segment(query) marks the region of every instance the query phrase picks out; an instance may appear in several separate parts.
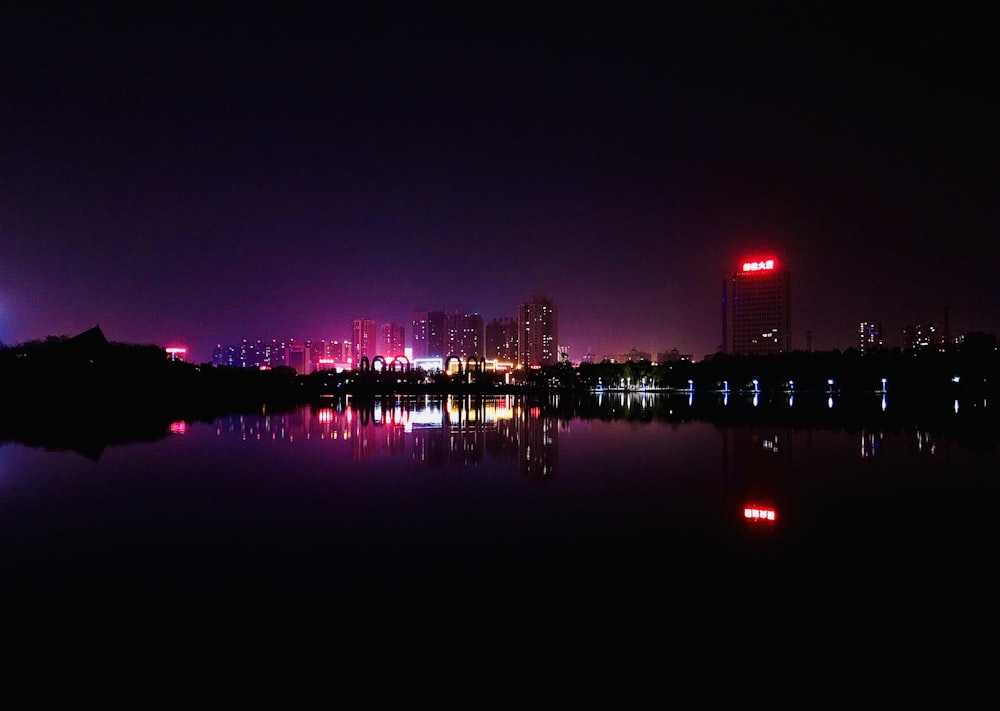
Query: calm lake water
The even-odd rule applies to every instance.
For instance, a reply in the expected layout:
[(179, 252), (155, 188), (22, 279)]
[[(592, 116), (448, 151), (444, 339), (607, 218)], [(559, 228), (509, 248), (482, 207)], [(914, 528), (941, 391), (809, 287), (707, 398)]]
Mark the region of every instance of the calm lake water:
[(777, 404), (761, 417), (750, 402), (714, 403), (707, 416), (684, 396), (608, 394), (581, 403), (515, 398), (388, 398), (365, 402), (333, 400), (293, 411), (228, 415), (209, 422), (176, 422), (157, 440), (59, 451), (7, 441), (0, 449), (0, 590), (8, 616), (4, 642), (20, 645), (84, 644), (96, 636), (134, 646), (164, 644), (315, 647), (351, 654), (412, 652), (437, 644), (455, 649), (608, 650), (655, 644), (754, 644), (774, 639), (793, 649), (848, 640), (906, 648), (996, 632), (995, 521), (999, 501), (997, 429), (980, 402), (978, 415), (950, 408), (923, 424), (874, 401), (869, 414), (840, 418), (839, 403)]

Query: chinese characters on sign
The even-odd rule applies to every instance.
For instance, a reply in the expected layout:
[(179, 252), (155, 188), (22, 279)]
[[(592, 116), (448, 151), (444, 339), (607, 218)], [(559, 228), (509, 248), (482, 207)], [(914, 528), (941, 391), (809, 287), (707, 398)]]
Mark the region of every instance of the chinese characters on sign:
[(766, 260), (746, 262), (743, 265), (743, 272), (749, 271), (772, 270), (774, 269), (774, 259), (768, 259)]

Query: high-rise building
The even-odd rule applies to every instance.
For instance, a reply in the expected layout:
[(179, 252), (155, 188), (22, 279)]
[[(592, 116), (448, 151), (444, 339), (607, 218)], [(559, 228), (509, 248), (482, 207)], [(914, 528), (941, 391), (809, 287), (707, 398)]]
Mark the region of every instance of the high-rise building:
[(286, 346), (284, 354), (284, 365), (291, 367), (299, 374), (309, 374), (312, 370), (311, 348), (309, 343), (299, 343), (292, 341)]
[(376, 350), (376, 329), (374, 320), (368, 319), (353, 319), (352, 326), (353, 364), (355, 368), (359, 366), (362, 358), (366, 358), (370, 361), (377, 355)]
[(423, 358), (427, 357), (428, 310), (424, 309), (414, 309), (411, 322), (411, 348), (414, 358)]
[(531, 300), (519, 306), (518, 325), (518, 362), (526, 368), (536, 365), (555, 365), (558, 361), (556, 347), (558, 339), (558, 317), (556, 305), (545, 296), (535, 295)]
[(485, 358), (494, 359), (502, 362), (513, 363), (517, 362), (518, 354), (518, 335), (517, 320), (512, 317), (493, 318), (485, 327)]
[(935, 326), (928, 322), (919, 319), (914, 322), (905, 326), (903, 333), (903, 345), (904, 349), (922, 349), (938, 343)]
[(389, 361), (398, 356), (405, 355), (405, 327), (395, 321), (390, 323), (385, 323), (380, 325), (380, 338), (378, 348), (380, 354)]
[(322, 339), (313, 344), (311, 351), (314, 370), (341, 370), (350, 369), (352, 355), (351, 341), (347, 339), (341, 340), (337, 339), (329, 340)]
[(859, 324), (859, 349), (862, 355), (881, 348), (883, 345), (882, 330), (882, 326), (880, 322), (868, 321), (861, 321)]
[(446, 315), (444, 311), (429, 311), (425, 309), (417, 309), (413, 311), (412, 328), (412, 350), (413, 358), (441, 358), (446, 356), (445, 349), (445, 319)]
[(722, 349), (730, 354), (759, 355), (791, 351), (791, 310), (790, 273), (780, 268), (775, 259), (767, 258), (743, 262), (740, 269), (726, 276), (723, 281), (722, 310)]
[(483, 348), (484, 334), (483, 318), (480, 314), (475, 313), (452, 312), (447, 314), (445, 321), (446, 345), (447, 356), (455, 355), (463, 359), (471, 357), (483, 358), (484, 352)]
[(224, 346), (220, 343), (216, 348), (213, 355), (213, 363), (220, 366), (250, 368), (271, 368), (285, 363), (285, 344), (274, 340), (267, 342), (259, 340), (253, 341), (244, 338), (240, 343)]

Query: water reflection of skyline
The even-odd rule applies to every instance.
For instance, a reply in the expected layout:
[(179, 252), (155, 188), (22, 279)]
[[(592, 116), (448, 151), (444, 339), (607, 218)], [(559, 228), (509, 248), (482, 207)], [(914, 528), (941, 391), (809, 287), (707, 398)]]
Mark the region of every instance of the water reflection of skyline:
[[(389, 396), (369, 399), (333, 398), (293, 410), (235, 414), (215, 420), (216, 434), (257, 441), (269, 440), (277, 442), (326, 441), (349, 447), (353, 458), (362, 461), (385, 457), (409, 457), (417, 465), (436, 466), (450, 465), (473, 466), (489, 458), (499, 461), (522, 461), (524, 469), (540, 476), (551, 476), (556, 468), (559, 426), (567, 428), (572, 418), (624, 419), (645, 421), (666, 420), (674, 425), (704, 417), (690, 394), (673, 398), (651, 392), (623, 393), (599, 393), (590, 401), (562, 408), (557, 399), (543, 404), (513, 395), (489, 396)], [(887, 434), (900, 432), (899, 422), (878, 422), (877, 416), (867, 423), (844, 424), (835, 419), (819, 420), (813, 427), (810, 420), (791, 416), (802, 409), (789, 397), (778, 411), (771, 406), (763, 419), (721, 419), (718, 425), (754, 424), (759, 428), (784, 432), (770, 437), (760, 435), (759, 447), (773, 455), (783, 453), (782, 440), (790, 443), (792, 430), (826, 428), (855, 430), (860, 441), (858, 457), (871, 460), (882, 452)], [(932, 456), (949, 436), (920, 425), (904, 427), (909, 446), (919, 453)], [(871, 411), (880, 416), (886, 416), (885, 393), (881, 393)], [(715, 412), (728, 413), (735, 403), (731, 399)], [(747, 401), (751, 413), (758, 411), (758, 402)], [(723, 449), (732, 451), (734, 444), (730, 439)], [(958, 411), (947, 413), (958, 420)], [(747, 454), (760, 454), (752, 447)], [(831, 412), (825, 402), (822, 411)]]
[(475, 466), (489, 459), (502, 462), (519, 462), (521, 471), (528, 476), (545, 478), (553, 476), (557, 470), (558, 422), (553, 415), (543, 413), (540, 407), (514, 395), (491, 397), (414, 397), (398, 396), (366, 400), (338, 398), (289, 411), (242, 413), (218, 418), (214, 423), (216, 436), (259, 442), (324, 442), (336, 447), (347, 448), (355, 461), (408, 457), (416, 466)]
[[(557, 471), (560, 426), (568, 430), (574, 418), (686, 421), (691, 420), (688, 398), (666, 398), (648, 393), (627, 394), (615, 393), (596, 397), (596, 409), (588, 412), (572, 407), (570, 417), (557, 401), (540, 402), (513, 396), (477, 397), (416, 397), (398, 396), (370, 399), (333, 398), (291, 411), (233, 415), (216, 420), (216, 435), (257, 442), (316, 443), (346, 451), (353, 461), (367, 462), (389, 458), (408, 462), (417, 467), (474, 467), (489, 461), (512, 465), (528, 478), (551, 478)], [(802, 462), (795, 462), (797, 445), (812, 450), (814, 434), (822, 431), (790, 419), (724, 422), (719, 424), (726, 517), (760, 530), (780, 527), (788, 516), (797, 516), (796, 489), (805, 473)], [(854, 430), (854, 457), (870, 462), (900, 448), (931, 458), (940, 452), (939, 437), (925, 428), (913, 427), (899, 433), (874, 422)], [(876, 403), (877, 412), (885, 412), (881, 402)], [(787, 408), (802, 407), (789, 401)]]
[[(261, 639), (262, 625), (281, 634), (272, 648), (287, 649), (305, 629), (354, 653), (358, 647), (398, 649), (400, 630), (418, 652), (446, 626), (456, 631), (455, 649), (467, 649), (472, 637), (508, 632), (519, 646), (537, 629), (549, 638), (575, 630), (639, 630), (675, 640), (678, 620), (717, 621), (740, 637), (770, 632), (786, 612), (790, 625), (812, 637), (817, 617), (865, 621), (848, 636), (854, 640), (885, 632), (887, 615), (900, 604), (899, 625), (922, 635), (926, 616), (913, 625), (912, 602), (941, 613), (942, 625), (954, 626), (956, 609), (969, 612), (965, 630), (992, 619), (997, 588), (991, 577), (993, 514), (1000, 499), (996, 419), (970, 403), (920, 413), (872, 397), (851, 411), (796, 395), (793, 406), (731, 399), (726, 409), (699, 398), (615, 394), (599, 398), (386, 398), (319, 401), (300, 409), (164, 420), (148, 442), (115, 437), (100, 463), (44, 452), (38, 436), (26, 446), (0, 446), (0, 519), (4, 525), (4, 572), (17, 639), (54, 640), (84, 619), (87, 641), (107, 634), (108, 621), (117, 620), (147, 637), (149, 609), (171, 611), (158, 634), (195, 639), (206, 629), (230, 640)], [(99, 418), (61, 418), (56, 423), (79, 428)], [(487, 618), (494, 623), (467, 633), (470, 621)], [(607, 649), (620, 649), (625, 637), (610, 639)], [(553, 636), (552, 619), (566, 622)]]

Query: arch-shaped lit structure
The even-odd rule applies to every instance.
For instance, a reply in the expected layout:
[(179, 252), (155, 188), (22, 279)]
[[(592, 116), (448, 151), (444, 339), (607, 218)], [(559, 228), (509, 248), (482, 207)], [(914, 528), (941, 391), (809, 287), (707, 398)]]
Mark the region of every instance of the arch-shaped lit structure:
[(450, 364), (452, 360), (456, 361), (458, 364), (458, 372), (461, 373), (463, 372), (463, 365), (461, 359), (455, 354), (447, 356), (444, 362), (444, 367), (443, 369), (446, 374), (449, 370)]
[(466, 372), (481, 372), (483, 368), (483, 364), (481, 360), (476, 356), (468, 356), (465, 363), (465, 368)]
[[(382, 373), (399, 370), (403, 372), (407, 372), (412, 368), (409, 358), (404, 355), (398, 355), (394, 356), (390, 359), (385, 356), (379, 354), (374, 356), (370, 359), (366, 356), (361, 356), (358, 362), (357, 370), (360, 372), (369, 372)], [(461, 368), (461, 361), (459, 360), (460, 370)]]

